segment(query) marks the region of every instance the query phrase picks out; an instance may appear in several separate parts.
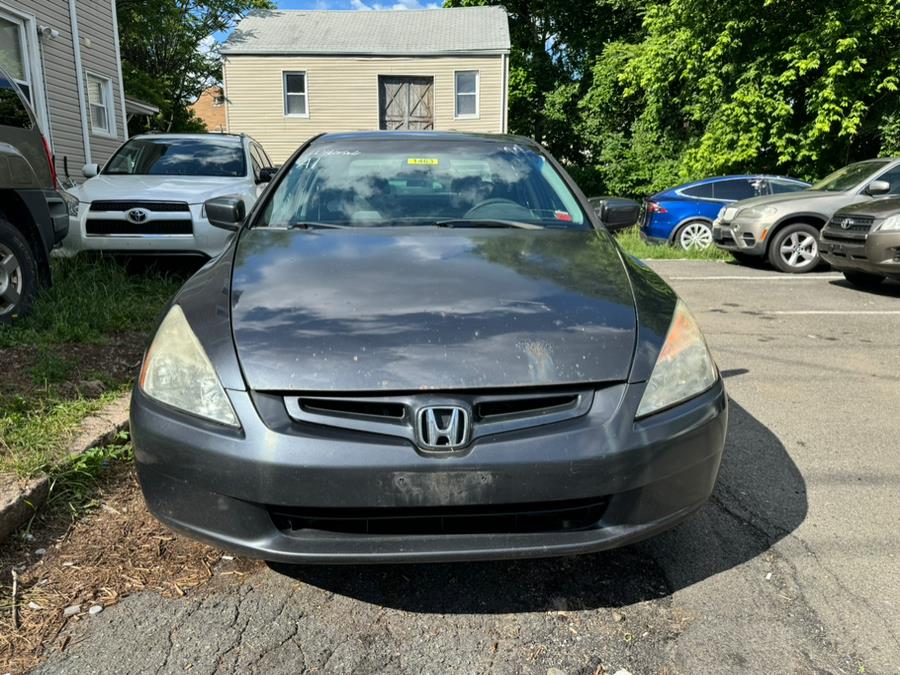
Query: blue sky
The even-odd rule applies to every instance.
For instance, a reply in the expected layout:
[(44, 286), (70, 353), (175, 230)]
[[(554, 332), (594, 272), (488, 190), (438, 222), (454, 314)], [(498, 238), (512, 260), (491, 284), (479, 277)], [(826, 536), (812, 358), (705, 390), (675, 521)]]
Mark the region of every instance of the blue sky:
[(320, 9), (343, 10), (390, 9), (417, 9), (441, 6), (441, 2), (434, 0), (313, 0), (274, 0), (280, 9)]

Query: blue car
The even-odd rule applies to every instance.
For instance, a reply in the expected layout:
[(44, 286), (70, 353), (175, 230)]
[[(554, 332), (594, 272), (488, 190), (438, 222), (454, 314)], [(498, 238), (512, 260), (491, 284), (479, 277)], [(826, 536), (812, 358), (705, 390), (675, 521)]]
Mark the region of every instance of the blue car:
[(708, 178), (674, 187), (645, 198), (640, 228), (642, 235), (649, 241), (674, 245), (686, 249), (707, 249), (712, 243), (712, 225), (723, 205), (742, 200), (765, 195), (800, 191), (809, 188), (809, 183), (788, 177), (761, 175), (738, 175)]

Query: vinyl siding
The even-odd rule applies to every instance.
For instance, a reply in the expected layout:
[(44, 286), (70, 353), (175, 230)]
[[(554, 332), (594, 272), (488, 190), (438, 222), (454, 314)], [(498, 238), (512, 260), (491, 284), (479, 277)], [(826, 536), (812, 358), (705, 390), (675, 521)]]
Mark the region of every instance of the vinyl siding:
[[(482, 56), (393, 57), (327, 56), (256, 56), (232, 55), (225, 59), (224, 74), (228, 130), (233, 133), (247, 133), (261, 143), (274, 162), (284, 162), (306, 139), (323, 132), (367, 130), (379, 129), (378, 75), (430, 76), (434, 78), (434, 129), (444, 131), (449, 130), (498, 133), (503, 131), (503, 59), (500, 55)], [(478, 119), (454, 119), (454, 73), (458, 70), (479, 70), (480, 113)], [(282, 75), (283, 71), (303, 71), (307, 72), (308, 117), (286, 117), (284, 113)]]
[(127, 132), (123, 127), (118, 63), (116, 57), (116, 50), (112, 4), (111, 0), (77, 0), (77, 6), (79, 31), (82, 45), (81, 54), (83, 68), (88, 73), (111, 80), (114, 115), (113, 119), (115, 138), (93, 133), (89, 127), (92, 158), (93, 162), (103, 164), (126, 138)]
[[(0, 6), (32, 15), (38, 24), (48, 26), (60, 32), (57, 38), (40, 37), (38, 41), (41, 57), (42, 84), (45, 97), (49, 129), (44, 130), (50, 141), (60, 176), (64, 174), (64, 159), (68, 160), (69, 172), (72, 178), (82, 181), (81, 168), (85, 161), (81, 112), (78, 101), (78, 92), (68, 0), (0, 0)], [(91, 134), (92, 161), (103, 163), (125, 138), (127, 131), (123, 129), (119, 79), (119, 67), (115, 53), (112, 5), (110, 0), (78, 0), (77, 7), (83, 69), (112, 79), (117, 139), (101, 138)], [(90, 40), (92, 46), (86, 47), (85, 38)]]

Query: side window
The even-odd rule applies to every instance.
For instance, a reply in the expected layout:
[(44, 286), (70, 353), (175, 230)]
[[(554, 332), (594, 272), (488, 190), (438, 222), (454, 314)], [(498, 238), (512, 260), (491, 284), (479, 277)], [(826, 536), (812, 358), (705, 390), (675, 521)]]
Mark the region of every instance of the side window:
[(688, 196), (709, 199), (713, 198), (713, 184), (702, 184), (704, 185), (699, 185), (688, 188), (681, 191), (683, 194)]
[(255, 179), (259, 178), (261, 168), (264, 166), (257, 147), (252, 143), (249, 148), (253, 174)]
[(307, 80), (305, 72), (283, 72), (284, 116), (295, 116), (308, 117), (307, 92)]
[(751, 198), (759, 194), (748, 179), (735, 179), (716, 182), (713, 186), (714, 199), (737, 201)]
[(32, 122), (29, 114), (17, 93), (13, 84), (8, 80), (0, 75), (0, 126), (5, 126), (21, 128), (32, 128)]
[(772, 189), (772, 193), (777, 194), (802, 191), (808, 189), (808, 186), (801, 183), (797, 183), (788, 181), (773, 180), (770, 184)]
[(880, 180), (888, 182), (890, 186), (889, 194), (900, 194), (900, 164), (892, 168), (876, 178)]

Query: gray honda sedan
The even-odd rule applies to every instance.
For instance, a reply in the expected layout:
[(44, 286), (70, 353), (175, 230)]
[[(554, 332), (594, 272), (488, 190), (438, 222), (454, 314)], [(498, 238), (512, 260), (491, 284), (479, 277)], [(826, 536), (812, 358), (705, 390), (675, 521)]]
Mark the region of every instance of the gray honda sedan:
[(536, 143), (517, 137), (440, 133), (385, 132), (324, 135), (304, 145), (283, 167), (249, 214), (238, 199), (220, 197), (205, 204), (210, 222), (236, 232), (226, 250), (190, 279), (165, 310), (144, 358), (132, 401), (131, 420), (140, 483), (151, 511), (170, 527), (243, 554), (283, 562), (388, 562), (533, 557), (588, 552), (627, 544), (669, 528), (699, 508), (713, 491), (727, 430), (727, 401), (721, 378), (695, 320), (673, 291), (649, 269), (622, 252), (564, 170)]

